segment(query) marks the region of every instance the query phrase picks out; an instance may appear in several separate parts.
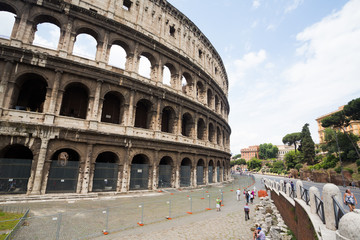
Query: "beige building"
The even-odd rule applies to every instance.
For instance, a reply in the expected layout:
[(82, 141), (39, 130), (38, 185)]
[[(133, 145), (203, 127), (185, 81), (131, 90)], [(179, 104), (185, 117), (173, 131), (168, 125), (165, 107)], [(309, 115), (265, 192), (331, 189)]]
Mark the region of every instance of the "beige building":
[[(320, 143), (324, 143), (325, 135), (325, 131), (324, 133), (325, 128), (322, 127), (321, 122), (323, 119), (335, 113), (343, 110), (344, 106), (342, 106), (338, 108), (338, 110), (332, 112), (322, 116), (316, 119), (318, 126), (318, 131)], [(358, 120), (354, 121), (351, 121), (349, 125), (350, 126), (345, 127), (345, 132), (352, 133), (355, 135), (360, 136), (360, 121)], [(341, 129), (342, 133), (344, 130), (342, 129)], [(358, 144), (359, 146), (359, 141)]]
[[(0, 194), (16, 193), (37, 194), (58, 193), (123, 192), (164, 188), (195, 187), (230, 180), (230, 127), (227, 121), (230, 109), (228, 98), (228, 78), (222, 59), (212, 44), (194, 23), (167, 1), (136, 0), (58, 0), (0, 0), (0, 14), (10, 14), (14, 23), (2, 23), (13, 27), (8, 36), (0, 32), (0, 168)], [(51, 24), (60, 35), (52, 48), (33, 44), (42, 23)], [(75, 53), (83, 33), (97, 44), (93, 45), (94, 56), (88, 57)], [(109, 63), (114, 49), (122, 49), (124, 66)], [(148, 74), (141, 73), (142, 66), (147, 66)]]
[(278, 148), (278, 153), (277, 160), (279, 160), (283, 161), (284, 159), (285, 154), (296, 149), (294, 147), (292, 144), (291, 146), (285, 145), (276, 145)]

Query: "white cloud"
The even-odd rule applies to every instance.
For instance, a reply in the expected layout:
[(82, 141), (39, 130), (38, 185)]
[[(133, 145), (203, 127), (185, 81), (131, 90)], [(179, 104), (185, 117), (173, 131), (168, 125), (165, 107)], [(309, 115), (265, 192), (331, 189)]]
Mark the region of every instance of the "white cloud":
[(5, 24), (1, 24), (0, 31), (0, 35), (3, 37), (10, 38), (10, 37), (15, 20), (15, 15), (9, 12), (1, 11), (0, 12), (0, 22), (3, 23), (7, 23)]
[(275, 30), (276, 26), (275, 28), (275, 25), (271, 24), (269, 24), (266, 29), (267, 31), (271, 31)]
[(259, 7), (261, 5), (259, 0), (253, 0), (253, 4), (252, 5), (255, 9)]
[(285, 13), (288, 13), (294, 10), (300, 6), (302, 3), (303, 5), (303, 0), (293, 0), (292, 3), (285, 8)]

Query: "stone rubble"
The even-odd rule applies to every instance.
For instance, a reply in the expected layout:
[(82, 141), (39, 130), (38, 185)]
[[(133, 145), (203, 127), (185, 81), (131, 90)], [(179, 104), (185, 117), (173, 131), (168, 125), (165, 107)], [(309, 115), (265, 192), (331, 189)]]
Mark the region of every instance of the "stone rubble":
[[(260, 203), (255, 205), (255, 216), (254, 218), (255, 222), (255, 226), (261, 226), (262, 230), (266, 235), (266, 240), (291, 240), (292, 236), (288, 234), (288, 230), (289, 230), (276, 207), (268, 196), (260, 198)], [(250, 230), (254, 231), (255, 227)]]

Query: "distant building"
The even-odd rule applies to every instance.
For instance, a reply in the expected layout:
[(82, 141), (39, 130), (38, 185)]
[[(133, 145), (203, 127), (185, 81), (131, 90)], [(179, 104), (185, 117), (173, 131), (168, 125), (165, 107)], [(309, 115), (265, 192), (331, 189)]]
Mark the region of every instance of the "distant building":
[(291, 146), (285, 145), (276, 145), (278, 148), (278, 153), (277, 160), (279, 160), (283, 161), (284, 159), (285, 154), (296, 149), (294, 147), (292, 144)]
[(244, 160), (248, 161), (255, 157), (258, 158), (259, 158), (259, 146), (255, 145), (256, 146), (250, 146), (247, 148), (241, 149), (241, 158), (246, 159)]
[[(318, 132), (320, 141), (320, 145), (322, 143), (324, 143), (325, 135), (325, 131), (324, 133), (325, 128), (322, 127), (321, 122), (323, 119), (335, 113), (343, 110), (344, 106), (342, 106), (337, 110), (322, 116), (316, 119), (318, 126)], [(345, 127), (345, 130), (345, 131), (349, 133), (353, 133), (355, 135), (360, 136), (360, 120), (354, 120), (356, 121), (351, 121), (349, 126)], [(341, 130), (343, 133), (344, 131), (343, 129), (342, 129)], [(359, 146), (359, 141), (358, 144)]]

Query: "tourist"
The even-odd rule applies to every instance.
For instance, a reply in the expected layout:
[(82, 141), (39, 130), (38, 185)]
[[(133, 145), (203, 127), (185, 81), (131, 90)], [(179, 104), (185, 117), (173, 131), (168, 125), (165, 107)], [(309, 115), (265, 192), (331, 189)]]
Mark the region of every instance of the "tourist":
[(246, 203), (244, 207), (245, 219), (245, 221), (250, 220), (249, 213), (250, 213), (250, 209), (248, 205), (248, 203)]
[(240, 198), (241, 195), (241, 193), (240, 189), (237, 189), (236, 192), (237, 201), (240, 201), (241, 200), (241, 196)]
[(350, 189), (346, 189), (344, 196), (344, 204), (348, 205), (350, 212), (354, 210), (355, 208), (355, 204), (356, 206), (357, 202), (356, 198), (353, 193), (351, 193)]
[(216, 202), (216, 207), (217, 211), (221, 211), (221, 201), (219, 197), (217, 197)]
[(257, 223), (255, 223), (255, 229), (253, 233), (253, 239), (255, 240), (256, 238), (257, 232), (257, 228), (261, 226)]
[(259, 240), (264, 240), (266, 239), (265, 234), (261, 229), (261, 227), (259, 227), (258, 226), (257, 231), (255, 235), (256, 238), (254, 239)]
[(253, 190), (252, 190), (250, 194), (250, 200), (253, 205), (253, 202), (255, 194)]
[(246, 191), (245, 196), (247, 205), (249, 203), (250, 197), (250, 192), (248, 191)]

